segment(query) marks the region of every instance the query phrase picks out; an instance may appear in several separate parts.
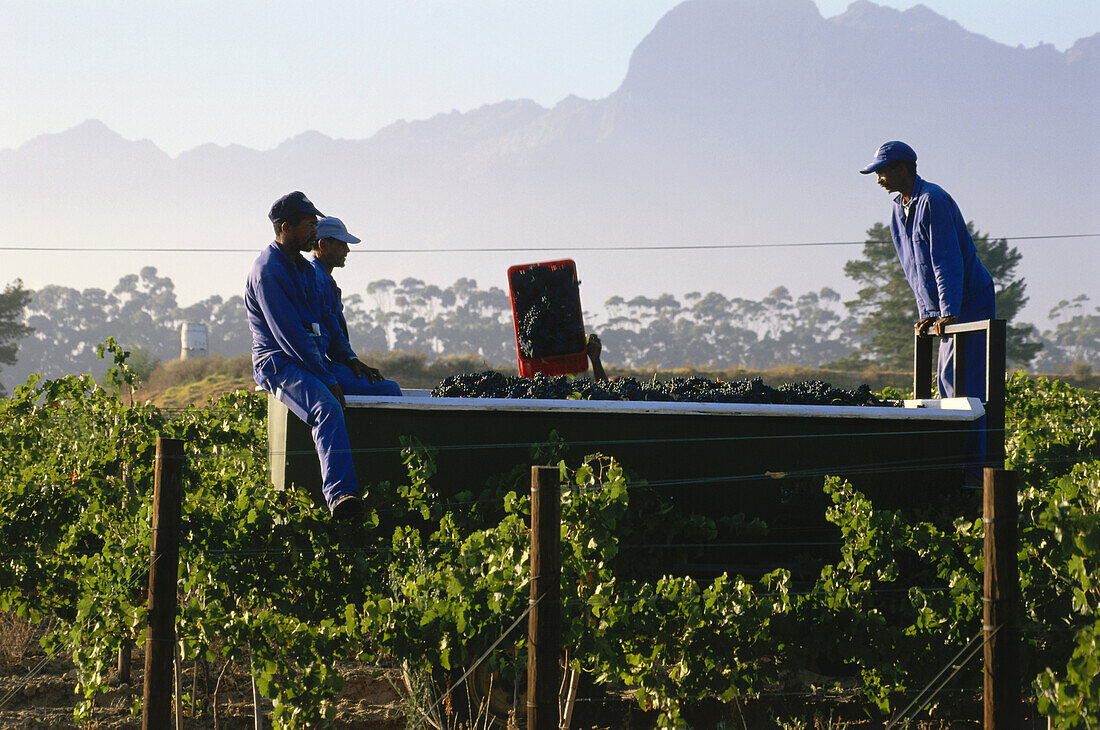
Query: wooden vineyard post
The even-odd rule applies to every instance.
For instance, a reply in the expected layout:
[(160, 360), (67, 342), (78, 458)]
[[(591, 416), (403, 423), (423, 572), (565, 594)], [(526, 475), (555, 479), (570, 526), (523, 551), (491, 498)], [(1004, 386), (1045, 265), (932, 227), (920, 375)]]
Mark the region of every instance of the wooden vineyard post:
[(133, 639), (132, 635), (124, 634), (122, 641), (123, 642), (118, 651), (117, 664), (117, 669), (119, 677), (119, 683), (129, 685), (131, 684), (130, 676), (131, 672), (131, 665), (132, 651), (130, 643)]
[(1005, 400), (1006, 387), (1005, 382), (1007, 349), (1006, 338), (1006, 321), (1002, 319), (989, 320), (989, 328), (987, 332), (986, 373), (986, 451), (987, 463), (994, 468), (1003, 470), (1005, 458), (1005, 439), (1006, 435)]
[(984, 471), (983, 513), (984, 533), (983, 637), (984, 642), (983, 701), (983, 729), (988, 730), (1014, 730), (1021, 727), (1021, 711), (1018, 663), (1018, 616), (1019, 580), (1017, 560), (1017, 485), (1015, 472), (987, 467)]
[(171, 727), (172, 701), (174, 683), (173, 668), (175, 637), (174, 626), (177, 608), (177, 578), (179, 559), (179, 534), (182, 496), (183, 442), (175, 439), (157, 438), (149, 579), (148, 624), (145, 654), (142, 730), (162, 730)]
[(560, 595), (560, 485), (558, 468), (534, 466), (532, 470), (531, 495), (531, 608), (528, 621), (527, 730), (558, 730), (559, 724)]

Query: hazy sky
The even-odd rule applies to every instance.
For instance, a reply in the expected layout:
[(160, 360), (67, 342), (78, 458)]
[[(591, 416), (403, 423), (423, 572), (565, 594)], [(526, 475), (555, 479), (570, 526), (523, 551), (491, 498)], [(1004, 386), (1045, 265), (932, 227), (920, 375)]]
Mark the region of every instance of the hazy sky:
[[(40, 134), (62, 131), (94, 117), (128, 139), (149, 139), (171, 155), (210, 142), (268, 149), (306, 130), (316, 130), (333, 137), (363, 139), (395, 120), (424, 118), (454, 109), (463, 111), (506, 99), (529, 98), (549, 107), (571, 93), (588, 99), (606, 96), (622, 82), (633, 48), (679, 0), (333, 0), (308, 3), (279, 0), (65, 0), (0, 0), (4, 39), (0, 46), (0, 149), (13, 148)], [(1031, 47), (1045, 41), (1064, 51), (1078, 39), (1100, 32), (1100, 0), (924, 0), (929, 8), (1001, 43)], [(849, 0), (816, 0), (823, 17), (843, 13)], [(878, 0), (878, 4), (905, 9), (915, 4), (907, 0)]]

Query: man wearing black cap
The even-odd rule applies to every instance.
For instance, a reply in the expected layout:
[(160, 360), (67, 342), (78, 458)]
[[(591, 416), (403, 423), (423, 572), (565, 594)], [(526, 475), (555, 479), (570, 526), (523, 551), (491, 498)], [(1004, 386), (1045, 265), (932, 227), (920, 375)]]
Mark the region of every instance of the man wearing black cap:
[(383, 378), (379, 370), (360, 361), (350, 344), (347, 324), (343, 313), (342, 294), (332, 275), (333, 268), (344, 267), (350, 244), (360, 243), (361, 239), (350, 234), (342, 221), (335, 217), (324, 217), (317, 223), (315, 239), (312, 246), (313, 257), (309, 262), (315, 277), (318, 306), (324, 337), (322, 349), (328, 359), (329, 366), (345, 394), (401, 396), (402, 392), (397, 383)]
[[(992, 278), (978, 257), (974, 243), (957, 204), (941, 187), (923, 180), (916, 173), (917, 155), (910, 146), (900, 141), (889, 141), (879, 147), (872, 162), (859, 172), (863, 174), (876, 174), (879, 185), (895, 195), (890, 230), (899, 262), (916, 299), (919, 317), (914, 327), (918, 333), (932, 332), (941, 337), (948, 324), (992, 319), (995, 315), (995, 293)], [(985, 398), (985, 350), (984, 335), (971, 335), (966, 338), (966, 371), (961, 393), (954, 391), (953, 339), (942, 340), (939, 350), (938, 385), (941, 397), (966, 396)]]
[(317, 309), (314, 272), (300, 253), (309, 250), (316, 235), (317, 218), (322, 215), (303, 193), (296, 191), (282, 197), (274, 203), (269, 213), (275, 232), (275, 241), (265, 248), (253, 264), (246, 284), (245, 303), (253, 339), (252, 356), (255, 382), (274, 395), (311, 428), (321, 467), (323, 493), (333, 516), (337, 518), (351, 517), (362, 511), (343, 412), (344, 396), (337, 379), (326, 363), (320, 343), (323, 334)]

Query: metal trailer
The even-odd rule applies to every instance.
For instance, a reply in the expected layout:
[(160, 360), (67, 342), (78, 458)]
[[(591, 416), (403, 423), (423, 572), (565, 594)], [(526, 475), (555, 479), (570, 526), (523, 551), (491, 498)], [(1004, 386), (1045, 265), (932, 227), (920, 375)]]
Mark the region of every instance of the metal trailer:
[[(909, 400), (904, 407), (868, 407), (438, 398), (419, 392), (406, 397), (349, 397), (346, 413), (357, 475), (365, 488), (384, 480), (395, 484), (408, 477), (402, 461), (402, 437), (410, 436), (433, 448), (437, 471), (430, 484), (446, 495), (489, 492), (489, 479), (531, 465), (530, 446), (549, 440), (553, 431), (569, 444), (568, 462), (575, 465), (583, 455), (596, 452), (616, 457), (632, 477), (645, 481), (681, 513), (764, 522), (767, 533), (722, 533), (721, 547), (671, 551), (659, 561), (663, 571), (708, 575), (727, 571), (751, 574), (785, 566), (798, 574), (807, 556), (829, 556), (837, 535), (822, 517), (829, 502), (821, 487), (824, 474), (845, 477), (881, 507), (901, 508), (937, 503), (960, 490), (967, 432), (984, 411), (978, 399)], [(269, 399), (269, 462), (275, 487), (308, 489), (321, 505), (319, 465), (308, 428), (273, 397)]]
[[(903, 407), (873, 407), (471, 398), (433, 398), (425, 391), (409, 391), (405, 397), (348, 396), (346, 418), (357, 473), (363, 483), (406, 478), (401, 456), (402, 437), (412, 437), (435, 450), (437, 488), (446, 493), (480, 490), (488, 477), (530, 463), (529, 447), (548, 441), (554, 432), (569, 445), (571, 458), (597, 452), (618, 458), (630, 472), (704, 511), (728, 512), (748, 503), (761, 507), (772, 500), (760, 492), (775, 492), (775, 483), (832, 473), (868, 486), (884, 481), (875, 494), (916, 497), (939, 483), (957, 483), (965, 455), (965, 434), (985, 410), (978, 399), (906, 400)], [(276, 488), (306, 488), (319, 497), (320, 471), (309, 428), (269, 395), (269, 463)]]
[[(557, 435), (569, 445), (569, 459), (574, 462), (589, 452), (615, 456), (632, 476), (645, 481), (682, 511), (713, 517), (741, 515), (766, 521), (771, 536), (788, 531), (821, 535), (826, 498), (821, 489), (822, 475), (845, 477), (882, 508), (926, 505), (959, 490), (967, 457), (967, 436), (988, 409), (988, 465), (1003, 459), (1003, 376), (990, 378), (989, 409), (977, 398), (930, 399), (926, 397), (905, 401), (903, 407), (870, 407), (468, 398), (431, 398), (426, 391), (408, 391), (405, 397), (347, 397), (346, 418), (356, 471), (363, 485), (407, 478), (401, 455), (403, 436), (433, 448), (438, 471), (431, 484), (443, 494), (483, 491), (489, 478), (531, 465), (530, 447)], [(321, 504), (319, 467), (309, 429), (273, 397), (269, 397), (269, 469), (276, 488), (306, 488)], [(986, 332), (992, 353), (985, 364), (993, 372), (1003, 374), (1003, 320), (955, 326), (961, 333)], [(915, 338), (915, 390), (928, 396), (931, 349), (929, 337)], [(720, 570), (753, 558), (740, 550), (737, 559), (711, 551), (702, 561)], [(1002, 323), (999, 355), (996, 322)]]

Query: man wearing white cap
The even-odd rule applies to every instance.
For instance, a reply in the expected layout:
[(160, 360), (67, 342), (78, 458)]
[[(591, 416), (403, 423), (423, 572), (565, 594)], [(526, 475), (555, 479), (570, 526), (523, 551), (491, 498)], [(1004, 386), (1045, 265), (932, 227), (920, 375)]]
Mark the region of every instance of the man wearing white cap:
[(345, 266), (350, 244), (360, 243), (361, 239), (351, 235), (341, 220), (335, 217), (323, 217), (317, 223), (317, 234), (312, 247), (313, 258), (310, 262), (316, 281), (316, 292), (323, 336), (322, 348), (330, 361), (330, 367), (344, 393), (350, 395), (402, 395), (402, 391), (396, 382), (384, 379), (379, 370), (360, 361), (350, 344), (348, 330), (343, 311), (341, 292), (331, 274), (334, 268)]

